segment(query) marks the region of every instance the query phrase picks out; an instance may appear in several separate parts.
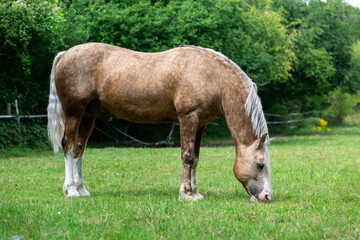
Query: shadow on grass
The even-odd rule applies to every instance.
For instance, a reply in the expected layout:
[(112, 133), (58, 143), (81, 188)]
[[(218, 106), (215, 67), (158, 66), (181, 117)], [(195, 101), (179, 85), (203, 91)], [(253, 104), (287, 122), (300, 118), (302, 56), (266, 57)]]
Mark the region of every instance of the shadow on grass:
[(178, 190), (166, 190), (150, 189), (152, 190), (146, 189), (131, 189), (123, 191), (118, 190), (110, 191), (93, 191), (91, 192), (91, 196), (96, 197), (122, 197), (127, 196), (125, 197), (130, 197), (155, 196), (161, 196), (173, 198), (174, 196), (178, 196)]
[[(110, 191), (112, 190), (104, 191), (92, 191), (91, 194), (92, 197), (124, 197), (128, 198), (149, 196), (147, 197), (156, 197), (160, 196), (166, 199), (178, 199), (179, 193), (178, 189), (173, 188), (171, 189), (166, 189), (162, 190), (156, 189), (131, 189), (123, 191), (119, 190)], [(228, 191), (219, 193), (218, 191), (210, 191), (200, 192), (203, 196), (205, 200), (234, 200), (249, 201), (250, 197), (245, 191), (236, 191), (232, 192)]]

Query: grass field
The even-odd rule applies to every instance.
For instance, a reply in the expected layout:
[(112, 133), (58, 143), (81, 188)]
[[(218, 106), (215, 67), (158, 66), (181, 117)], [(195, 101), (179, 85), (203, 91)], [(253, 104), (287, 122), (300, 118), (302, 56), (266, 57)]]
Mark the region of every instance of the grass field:
[(272, 182), (274, 190), (273, 201), (268, 204), (249, 202), (249, 197), (231, 171), (235, 156), (234, 146), (202, 148), (197, 178), (198, 188), (206, 200), (197, 202), (181, 202), (177, 200), (181, 179), (182, 167), (179, 148), (146, 149), (120, 148), (88, 148), (85, 154), (83, 163), (85, 184), (91, 195), (89, 198), (65, 198), (62, 192), (62, 186), (64, 178), (64, 162), (61, 154), (54, 155), (49, 151), (9, 149), (0, 151), (0, 239), (9, 239), (17, 235), (27, 239), (215, 239), (360, 239), (360, 129), (353, 127), (343, 127), (324, 133), (305, 136), (281, 137), (269, 146), (272, 162)]

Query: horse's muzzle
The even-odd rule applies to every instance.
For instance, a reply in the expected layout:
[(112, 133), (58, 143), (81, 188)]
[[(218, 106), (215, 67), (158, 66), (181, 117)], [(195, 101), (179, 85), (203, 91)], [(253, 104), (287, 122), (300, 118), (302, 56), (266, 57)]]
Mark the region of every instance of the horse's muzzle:
[(271, 200), (271, 192), (269, 190), (265, 189), (259, 194), (259, 196), (258, 197), (252, 196), (250, 200), (252, 202), (259, 202), (257, 201), (264, 202), (270, 202)]
[(259, 197), (258, 197), (261, 202), (270, 202), (271, 200), (271, 192), (266, 189), (265, 189), (260, 193)]

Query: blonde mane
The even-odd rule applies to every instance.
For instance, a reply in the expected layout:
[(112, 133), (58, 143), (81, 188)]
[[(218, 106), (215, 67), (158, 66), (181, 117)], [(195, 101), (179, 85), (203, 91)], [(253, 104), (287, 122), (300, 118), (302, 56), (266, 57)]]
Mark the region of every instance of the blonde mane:
[(257, 87), (255, 83), (252, 83), (246, 102), (244, 106), (245, 107), (246, 115), (249, 116), (251, 115), (251, 120), (254, 133), (257, 138), (260, 138), (263, 134), (267, 133), (268, 134), (266, 143), (268, 143), (269, 139), (268, 129), (267, 124), (264, 113), (262, 107), (261, 101), (257, 93)]

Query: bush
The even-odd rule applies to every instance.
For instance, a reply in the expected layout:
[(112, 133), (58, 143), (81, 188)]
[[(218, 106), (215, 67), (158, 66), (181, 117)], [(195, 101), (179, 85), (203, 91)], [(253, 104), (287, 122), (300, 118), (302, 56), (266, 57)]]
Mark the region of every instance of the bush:
[(359, 103), (360, 103), (360, 91), (356, 94), (350, 94), (346, 92), (342, 89), (341, 88), (337, 88), (331, 92), (330, 93), (328, 97), (330, 104), (331, 104), (324, 114), (328, 116), (331, 115), (335, 116), (336, 123), (340, 124), (344, 122), (343, 121), (346, 115), (350, 114), (355, 106)]
[(9, 120), (0, 121), (0, 149), (4, 148), (8, 148), (16, 146), (21, 147), (42, 147), (49, 146), (47, 138), (47, 132), (46, 125), (37, 120), (30, 120), (29, 122), (19, 123), (13, 120), (7, 121)]

